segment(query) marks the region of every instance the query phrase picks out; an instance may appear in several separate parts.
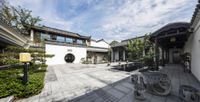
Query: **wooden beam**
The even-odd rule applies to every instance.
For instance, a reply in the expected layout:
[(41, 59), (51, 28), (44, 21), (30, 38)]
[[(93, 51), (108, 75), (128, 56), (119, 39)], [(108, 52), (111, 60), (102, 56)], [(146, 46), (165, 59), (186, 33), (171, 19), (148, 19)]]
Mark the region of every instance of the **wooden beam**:
[(188, 33), (184, 32), (181, 32), (177, 33), (169, 34), (165, 35), (155, 37), (158, 39), (169, 37), (172, 37), (180, 35), (186, 35)]
[(162, 66), (166, 65), (165, 64), (164, 57), (164, 49), (162, 47)]

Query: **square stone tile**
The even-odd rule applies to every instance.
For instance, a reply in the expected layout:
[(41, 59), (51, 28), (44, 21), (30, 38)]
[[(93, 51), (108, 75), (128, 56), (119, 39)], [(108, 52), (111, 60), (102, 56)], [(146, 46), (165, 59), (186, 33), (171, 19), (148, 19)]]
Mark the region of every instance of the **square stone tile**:
[(113, 88), (107, 91), (107, 92), (113, 96), (119, 99), (120, 99), (125, 96), (125, 94)]
[(118, 85), (117, 85), (113, 88), (117, 88), (116, 89), (121, 91), (126, 94), (130, 93), (132, 90), (132, 89), (127, 88), (123, 86), (120, 84)]
[(125, 82), (121, 84), (126, 87), (126, 88), (133, 89), (133, 85), (131, 83)]

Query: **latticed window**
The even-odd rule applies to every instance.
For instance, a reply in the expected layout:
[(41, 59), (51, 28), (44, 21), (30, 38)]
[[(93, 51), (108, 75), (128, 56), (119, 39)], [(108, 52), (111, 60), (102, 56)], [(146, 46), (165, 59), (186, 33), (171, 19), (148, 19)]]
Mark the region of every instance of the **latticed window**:
[(66, 41), (68, 43), (73, 43), (73, 39), (72, 38), (68, 38), (67, 36)]
[(57, 41), (60, 42), (65, 42), (65, 37), (61, 36), (57, 36)]
[(41, 33), (40, 36), (41, 36), (41, 40), (50, 40), (50, 38), (51, 38), (49, 34)]

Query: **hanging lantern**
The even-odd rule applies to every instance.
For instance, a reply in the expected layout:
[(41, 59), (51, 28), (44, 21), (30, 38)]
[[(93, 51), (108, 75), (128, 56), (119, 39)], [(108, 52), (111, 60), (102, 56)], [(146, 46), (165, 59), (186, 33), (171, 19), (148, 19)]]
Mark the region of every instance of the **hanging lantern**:
[(176, 38), (175, 37), (171, 37), (170, 40), (170, 42), (176, 42)]

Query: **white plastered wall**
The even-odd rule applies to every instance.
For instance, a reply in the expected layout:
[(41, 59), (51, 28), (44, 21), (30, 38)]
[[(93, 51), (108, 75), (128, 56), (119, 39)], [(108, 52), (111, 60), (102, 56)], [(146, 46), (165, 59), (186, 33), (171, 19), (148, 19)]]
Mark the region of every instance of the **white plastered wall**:
[(90, 46), (98, 47), (105, 48), (110, 48), (110, 45), (104, 41), (98, 41), (100, 42), (92, 41), (91, 40)]
[(64, 64), (66, 63), (64, 59), (65, 55), (69, 53), (73, 54), (75, 57), (75, 59), (73, 63), (81, 63), (81, 58), (86, 58), (86, 48), (76, 47), (71, 47), (67, 46), (57, 45), (46, 44), (45, 47), (45, 51), (46, 49), (47, 54), (52, 54), (56, 55), (52, 58), (47, 58), (47, 62), (45, 62), (49, 65)]
[(186, 44), (185, 43), (184, 52), (190, 52), (191, 54), (191, 70), (195, 77), (200, 81), (200, 22), (199, 20), (197, 24), (194, 28), (193, 34), (189, 37), (189, 38)]

